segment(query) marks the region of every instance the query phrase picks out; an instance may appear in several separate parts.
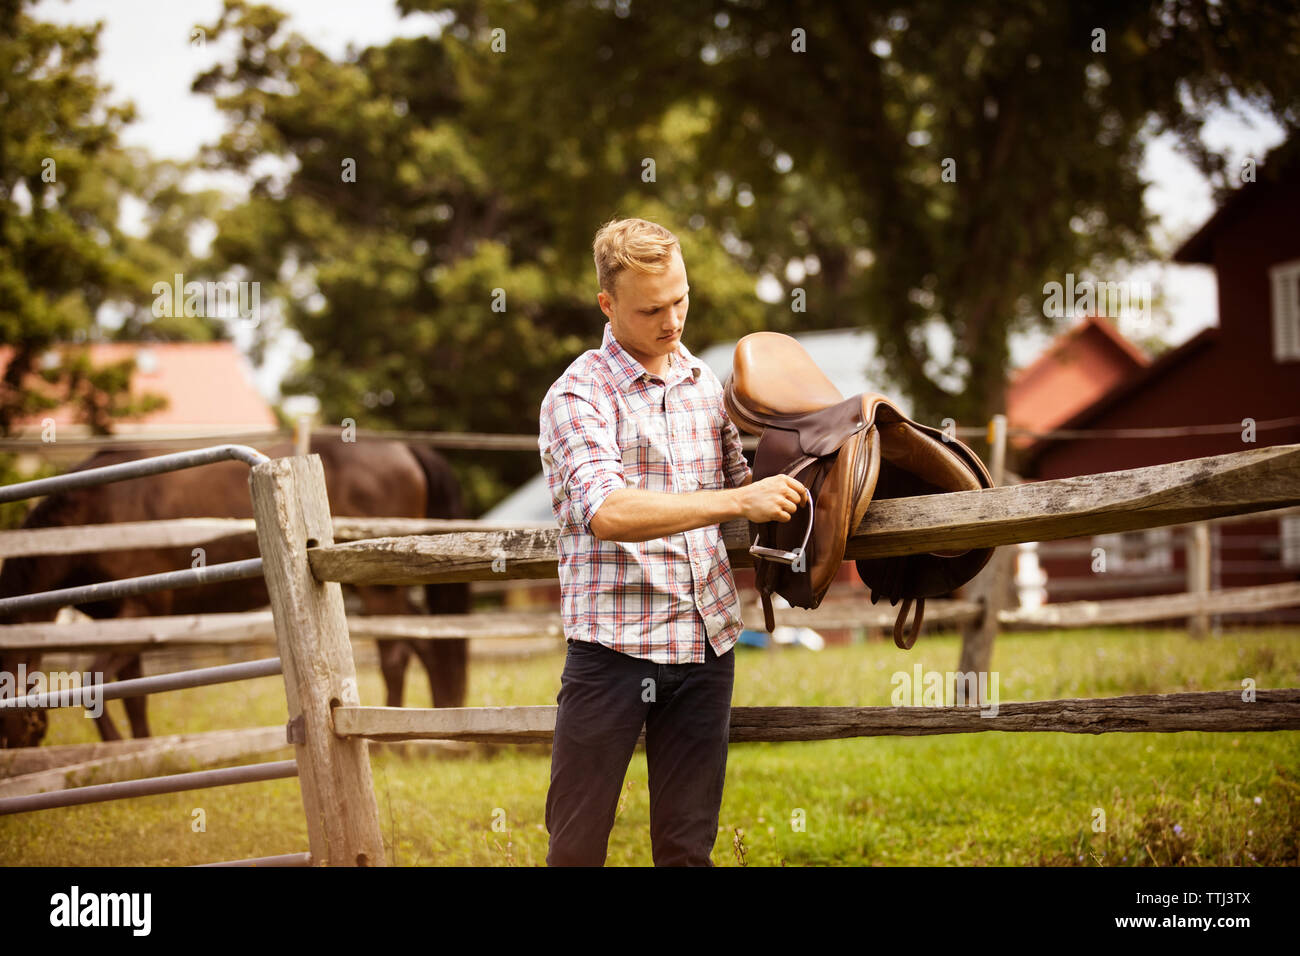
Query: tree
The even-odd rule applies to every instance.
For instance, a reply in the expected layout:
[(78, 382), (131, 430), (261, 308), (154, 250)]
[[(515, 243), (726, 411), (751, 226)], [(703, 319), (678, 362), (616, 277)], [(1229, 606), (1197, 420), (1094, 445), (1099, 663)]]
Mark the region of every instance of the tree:
[[(320, 396), (325, 422), (353, 418), (361, 427), (535, 432), (540, 398), (559, 372), (585, 348), (597, 346), (602, 325), (590, 246), (599, 219), (634, 213), (661, 219), (681, 232), (693, 285), (693, 347), (740, 334), (759, 323), (763, 306), (752, 297), (753, 282), (706, 227), (694, 231), (674, 205), (679, 189), (648, 205), (629, 184), (627, 203), (588, 206), (566, 178), (555, 180), (566, 192), (514, 192), (511, 184), (540, 172), (544, 159), (520, 152), (494, 156), (496, 119), (479, 91), (481, 79), (461, 44), (431, 37), (398, 39), (338, 63), (285, 29), (283, 13), (230, 1), (207, 36), (238, 35), (236, 57), (195, 80), (194, 90), (212, 94), (231, 120), (231, 131), (203, 154), (214, 167), (248, 173), (258, 170), (248, 202), (219, 217), (215, 267), (241, 268), (284, 305), (284, 320), (314, 348), (312, 358), (283, 388)], [(471, 459), (452, 455), (473, 503), (481, 508), (537, 471), (536, 454)], [(665, 129), (701, 123), (683, 109), (662, 119)], [(556, 207), (574, 201), (584, 214), (557, 217)], [(685, 151), (671, 160), (690, 168), (695, 159)], [(275, 335), (275, 323), (264, 323), (259, 333)]]
[[(195, 216), (215, 209), (215, 193), (186, 194), (180, 183), (184, 165), (153, 161), (140, 151), (122, 149), (117, 141), (121, 128), (133, 119), (132, 107), (112, 105), (94, 73), (101, 24), (89, 27), (55, 25), (30, 18), (20, 0), (0, 1), (0, 256), (0, 342), (13, 349), (0, 381), (0, 434), (8, 434), (16, 420), (69, 401), (75, 404), (94, 432), (108, 432), (113, 419), (158, 408), (159, 396), (130, 396), (130, 361), (98, 369), (90, 367), (85, 350), (66, 347), (106, 337), (96, 318), (109, 305), (125, 317), (124, 334), (171, 338), (210, 338), (220, 327), (195, 319), (151, 320), (152, 283), (184, 268), (193, 259), (181, 237), (195, 225)], [(119, 227), (121, 203), (130, 194), (144, 201), (146, 235), (130, 236)]]
[[(1044, 282), (1150, 255), (1140, 162), (1146, 137), (1170, 129), (1221, 191), (1234, 184), (1223, 158), (1206, 150), (1197, 136), (1210, 111), (1240, 96), (1271, 113), (1292, 133), (1300, 121), (1300, 9), (1291, 2), (1168, 0), (1152, 3), (979, 0), (970, 3), (832, 4), (762, 0), (720, 4), (711, 16), (691, 2), (534, 2), (399, 0), (403, 11), (450, 10), (454, 18), (442, 41), (478, 82), (474, 101), (492, 117), (483, 155), (498, 158), (492, 177), (517, 204), (534, 209), (556, 195), (569, 198), (550, 211), (562, 236), (565, 222), (622, 194), (639, 159), (688, 152), (696, 165), (681, 169), (660, 161), (659, 185), (644, 195), (662, 198), (673, 185), (710, 176), (735, 187), (726, 209), (669, 206), (681, 216), (697, 213), (724, 236), (745, 271), (783, 277), (789, 260), (812, 255), (821, 272), (807, 282), (809, 314), (771, 311), (771, 327), (861, 326), (877, 333), (883, 372), (911, 396), (922, 415), (980, 422), (1002, 407), (1011, 331), (1054, 324), (1042, 312)], [(688, 143), (661, 138), (663, 118), (684, 107), (705, 119)], [(952, 356), (930, 354), (926, 333), (934, 324), (951, 331)]]
[[(1231, 185), (1221, 159), (1200, 148), (1197, 134), (1211, 109), (1245, 96), (1294, 130), (1300, 81), (1295, 2), (1042, 4), (1036, 0), (984, 0), (960, 5), (913, 3), (884, 8), (760, 0), (724, 4), (705, 17), (695, 2), (398, 0), (401, 11), (440, 11), (444, 28), (332, 60), (291, 32), (275, 10), (230, 0), (209, 35), (230, 31), (240, 40), (236, 57), (195, 81), (229, 115), (232, 130), (205, 155), (215, 166), (250, 172), (273, 157), (282, 170), (259, 176), (249, 201), (221, 218), (217, 258), (269, 282), (314, 353), (288, 387), (320, 395), (328, 421), (347, 416), (378, 427), (530, 431), (545, 387), (598, 333), (589, 243), (597, 225), (618, 214), (658, 219), (681, 235), (692, 280), (692, 348), (764, 327), (785, 331), (850, 326), (873, 330), (880, 345), (877, 380), (909, 395), (919, 416), (979, 423), (1002, 408), (1011, 332), (1055, 325), (1044, 313), (1044, 284), (1072, 272), (1083, 276), (1151, 255), (1140, 162), (1147, 137), (1170, 128), (1222, 189)], [(479, 505), (537, 470), (532, 456), (514, 463), (459, 463)], [(756, 278), (780, 283), (775, 303), (756, 297)], [(950, 333), (952, 354), (931, 354), (934, 329)]]

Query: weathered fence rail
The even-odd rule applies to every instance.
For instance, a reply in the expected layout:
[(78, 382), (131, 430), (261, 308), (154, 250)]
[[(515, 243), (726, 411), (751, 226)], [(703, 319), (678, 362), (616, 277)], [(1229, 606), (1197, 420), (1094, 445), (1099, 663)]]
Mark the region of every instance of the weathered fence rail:
[[(1125, 471), (943, 495), (874, 501), (849, 543), (845, 558), (877, 558), (948, 549), (979, 548), (1185, 523), (1224, 516), (1300, 505), (1300, 445), (1287, 445)], [(558, 529), (548, 529), (392, 537), (316, 546), (307, 550), (312, 572), (319, 579), (359, 585), (410, 585), (504, 578), (555, 578)], [(751, 566), (745, 522), (728, 522), (722, 530), (733, 566)]]
[[(255, 519), (214, 518), (188, 518), (0, 531), (0, 558), (125, 550), (145, 548), (191, 547), (234, 538), (255, 536)], [(479, 530), (492, 531), (555, 527), (550, 522), (510, 523), (464, 519), (335, 517), (332, 522), (335, 540), (347, 541), (378, 537)]]
[[(1086, 733), (1211, 731), (1240, 732), (1300, 729), (1300, 689), (1256, 691), (1253, 701), (1243, 701), (1241, 692), (1205, 692), (1007, 703), (993, 707), (892, 707), (786, 706), (732, 707), (730, 742), (803, 741), (889, 735), (913, 736), (993, 731)], [(544, 742), (552, 739), (557, 707), (551, 706), (422, 709), (378, 707), (338, 707), (334, 715), (336, 733), (389, 741), (432, 739), (512, 743)]]
[[(0, 651), (99, 651), (175, 646), (195, 647), (268, 644), (275, 641), (273, 614), (265, 611), (9, 625), (0, 625)], [(1058, 603), (1031, 609), (1003, 609), (997, 612), (1000, 630), (1061, 629), (1099, 627), (1177, 619), (1194, 615), (1266, 610), (1300, 605), (1300, 582), (1128, 599)], [(552, 611), (480, 611), (467, 615), (348, 615), (349, 639), (475, 639), (562, 636), (561, 615)], [(777, 609), (777, 625), (826, 629), (892, 626), (894, 610), (862, 599), (828, 601), (817, 609)], [(928, 601), (926, 620), (930, 628), (958, 625), (979, 620), (984, 612), (977, 602), (958, 600)], [(762, 630), (762, 611), (748, 604), (741, 609), (746, 627)]]
[[(0, 530), (0, 558), (153, 548), (197, 546), (232, 538), (256, 535), (254, 519), (203, 517), (29, 529)], [(553, 522), (495, 522), (476, 519), (392, 518), (336, 517), (332, 519), (335, 542), (415, 535), (434, 535), (454, 532), (540, 530), (554, 529)], [(1061, 540), (1044, 545), (1042, 553), (1046, 556), (1078, 555), (1091, 553), (1093, 545), (1086, 542)], [(1208, 520), (1210, 524), (1241, 522), (1250, 519), (1256, 512), (1245, 514), (1231, 514)], [(1300, 507), (1266, 508), (1271, 519), (1300, 513)]]
[(1300, 582), (1272, 585), (1263, 585), (1193, 593), (1147, 596), (1142, 598), (1069, 602), (1045, 605), (1032, 609), (1007, 609), (999, 613), (999, 626), (1006, 629), (1029, 629), (1095, 627), (1175, 619), (1196, 615), (1228, 613), (1242, 611), (1261, 611), (1300, 605)]
[[(0, 626), (0, 650), (55, 651), (82, 651), (173, 646), (219, 646), (264, 644), (276, 640), (272, 611), (263, 611), (114, 619), (60, 623), (32, 623)], [(495, 638), (559, 635), (562, 630), (558, 614), (530, 612), (477, 612), (466, 615), (349, 615), (347, 619), (351, 639), (412, 638), (420, 639)]]
[(69, 753), (50, 756), (47, 752), (62, 749), (55, 747), (20, 748), (16, 751), (0, 750), (0, 798), (69, 789), (96, 783), (114, 782), (156, 774), (187, 765), (204, 767), (224, 761), (269, 755), (290, 748), (284, 726), (276, 726), (126, 740), (92, 745), (71, 745)]

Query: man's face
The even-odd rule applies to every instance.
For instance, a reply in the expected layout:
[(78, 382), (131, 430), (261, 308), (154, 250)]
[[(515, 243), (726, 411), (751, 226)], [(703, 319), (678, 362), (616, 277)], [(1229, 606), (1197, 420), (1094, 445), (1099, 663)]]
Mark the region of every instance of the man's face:
[(614, 296), (601, 291), (598, 298), (601, 309), (609, 318), (614, 336), (631, 355), (643, 364), (673, 352), (678, 346), (683, 330), (689, 303), (687, 274), (680, 252), (674, 249), (668, 270), (660, 274), (646, 274), (624, 269), (616, 278)]

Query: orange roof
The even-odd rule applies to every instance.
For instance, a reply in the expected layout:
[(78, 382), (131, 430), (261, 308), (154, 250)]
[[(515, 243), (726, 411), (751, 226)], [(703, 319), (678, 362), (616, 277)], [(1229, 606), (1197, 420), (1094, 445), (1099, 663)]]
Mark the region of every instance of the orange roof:
[[(146, 392), (164, 395), (169, 401), (168, 407), (142, 416), (118, 421), (144, 426), (229, 426), (233, 428), (274, 427), (277, 422), (271, 407), (255, 387), (247, 361), (232, 342), (191, 343), (113, 342), (83, 346), (61, 345), (60, 349), (88, 348), (92, 365), (98, 367), (135, 356), (136, 367), (131, 380), (131, 393), (136, 396)], [(59, 424), (72, 424), (77, 420), (74, 410), (66, 405), (19, 421), (19, 425), (36, 425), (47, 416)], [(14, 350), (7, 346), (0, 346), (0, 375), (8, 365)]]
[(1014, 375), (1007, 391), (1008, 426), (1044, 431), (1058, 426), (1142, 369), (1150, 365), (1150, 358), (1138, 347), (1126, 339), (1104, 318), (1089, 316), (1060, 336), (1032, 363)]

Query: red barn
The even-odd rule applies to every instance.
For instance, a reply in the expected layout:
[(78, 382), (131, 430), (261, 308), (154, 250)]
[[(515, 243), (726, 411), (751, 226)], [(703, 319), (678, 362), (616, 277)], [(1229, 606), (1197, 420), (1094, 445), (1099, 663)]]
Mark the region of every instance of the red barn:
[[(1099, 437), (1037, 440), (1021, 453), (1019, 472), (1027, 478), (1044, 479), (1091, 474), (1240, 451), (1255, 446), (1300, 443), (1300, 229), (1300, 152), (1293, 141), (1279, 148), (1258, 171), (1258, 180), (1241, 186), (1175, 254), (1175, 262), (1211, 265), (1217, 274), (1219, 325), (1205, 330), (1114, 387), (1058, 427), (1071, 430), (1185, 429), (1189, 426), (1224, 426), (1219, 430), (1141, 438)], [(1045, 559), (1049, 601), (1183, 591), (1185, 584), (1183, 556), (1168, 528), (1122, 536), (1143, 545), (1135, 561), (1110, 561), (1106, 575), (1089, 574), (1089, 547), (1077, 556)], [(1213, 526), (1215, 546), (1211, 586), (1217, 588), (1300, 580), (1300, 517), (1292, 516)], [(1117, 553), (1118, 535), (1090, 543), (1107, 547), (1108, 557)], [(1076, 578), (1074, 588), (1052, 586), (1051, 578)]]

